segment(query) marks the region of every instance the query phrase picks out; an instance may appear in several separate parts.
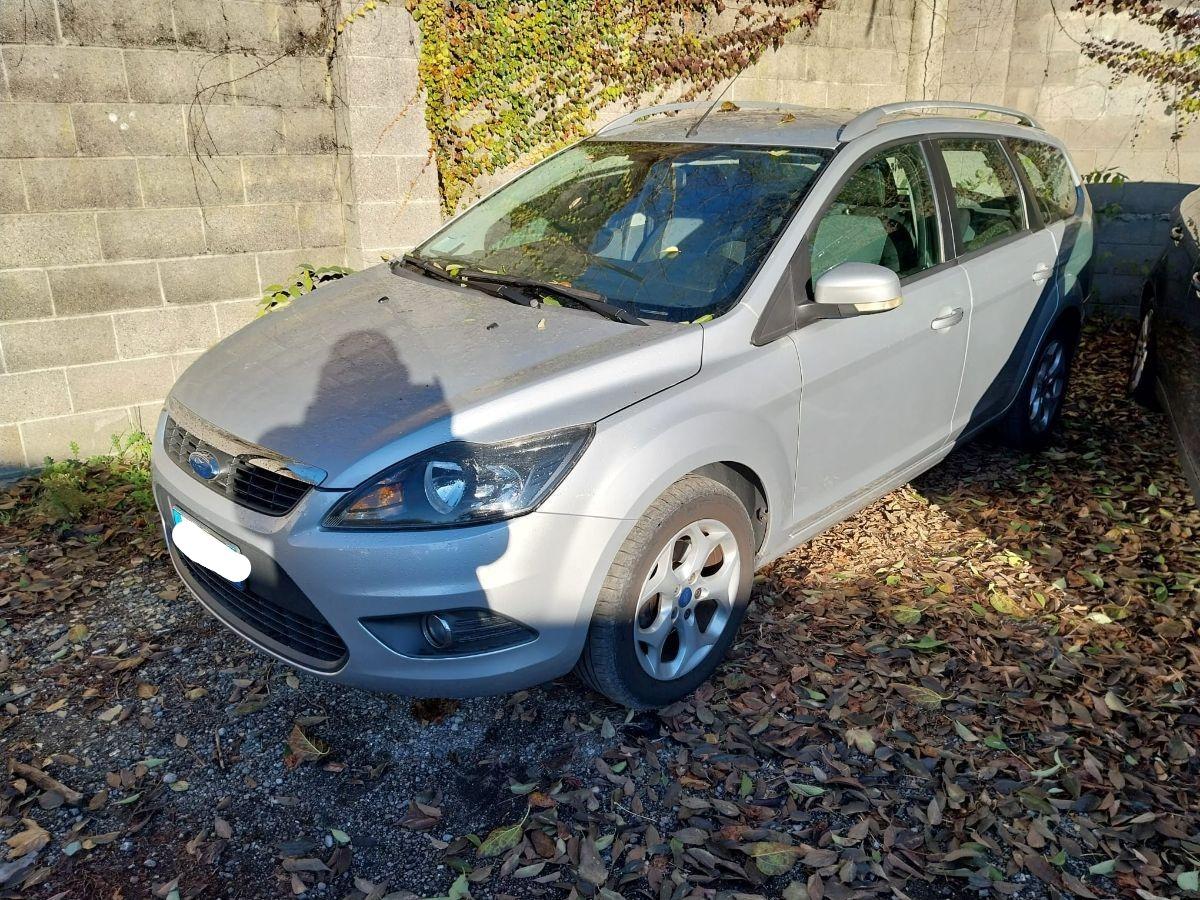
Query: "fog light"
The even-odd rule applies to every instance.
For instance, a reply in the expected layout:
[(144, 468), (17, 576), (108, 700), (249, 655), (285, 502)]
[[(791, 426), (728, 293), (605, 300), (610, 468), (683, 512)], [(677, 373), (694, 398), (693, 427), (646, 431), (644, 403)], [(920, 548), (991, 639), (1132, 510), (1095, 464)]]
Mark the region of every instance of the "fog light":
[(437, 614), (429, 614), (424, 617), (422, 623), (422, 632), (427, 642), (435, 649), (441, 651), (449, 650), (453, 646), (455, 638), (453, 628), (444, 616)]

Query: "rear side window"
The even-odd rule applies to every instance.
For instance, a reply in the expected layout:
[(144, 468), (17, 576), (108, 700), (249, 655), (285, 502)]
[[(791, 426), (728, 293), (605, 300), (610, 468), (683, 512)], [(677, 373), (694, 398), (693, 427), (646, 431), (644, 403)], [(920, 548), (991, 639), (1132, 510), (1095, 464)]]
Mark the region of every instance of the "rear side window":
[(989, 139), (951, 139), (939, 141), (939, 146), (947, 167), (953, 191), (955, 223), (963, 241), (964, 253), (976, 250), (1021, 231), (1026, 226), (1023, 199), (1017, 176), (998, 141)]
[(1070, 168), (1063, 153), (1055, 147), (1039, 142), (1014, 139), (1010, 144), (1018, 160), (1025, 171), (1044, 222), (1050, 224), (1072, 216), (1076, 213), (1077, 199), (1076, 188)]
[(848, 179), (819, 223), (812, 241), (812, 275), (814, 279), (840, 263), (854, 261), (881, 265), (904, 277), (916, 274), (941, 262), (941, 249), (936, 208), (928, 166), (919, 145), (910, 144), (890, 148), (869, 159)]

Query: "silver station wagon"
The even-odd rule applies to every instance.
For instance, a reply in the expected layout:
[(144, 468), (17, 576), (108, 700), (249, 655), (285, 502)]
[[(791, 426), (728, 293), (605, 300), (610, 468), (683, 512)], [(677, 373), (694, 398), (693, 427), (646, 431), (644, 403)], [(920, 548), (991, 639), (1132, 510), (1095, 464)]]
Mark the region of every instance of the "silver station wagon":
[(753, 571), (946, 457), (952, 447), (989, 427), (1018, 448), (1040, 448), (1058, 421), (1090, 284), (1092, 233), (1090, 202), (1060, 142), (1019, 111), (963, 103), (894, 103), (855, 115), (763, 104), (670, 104), (635, 112), (538, 164), (457, 216), (411, 253), (331, 284), (226, 338), (188, 368), (171, 393), (154, 441), (155, 492), (173, 559), (184, 582), (211, 613), (259, 648), (311, 673), (363, 686), (418, 695), (462, 696), (510, 691), (576, 671), (594, 688), (628, 707), (661, 706), (690, 692), (711, 675), (733, 643), (750, 599)]

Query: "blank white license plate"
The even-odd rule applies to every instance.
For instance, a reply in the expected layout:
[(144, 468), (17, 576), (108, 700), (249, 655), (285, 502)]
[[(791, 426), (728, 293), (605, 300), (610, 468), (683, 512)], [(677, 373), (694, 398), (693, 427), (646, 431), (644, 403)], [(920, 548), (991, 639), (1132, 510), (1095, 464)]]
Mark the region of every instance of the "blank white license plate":
[(242, 554), (237, 546), (220, 538), (176, 507), (172, 507), (171, 540), (177, 550), (193, 562), (214, 572), (229, 581), (240, 585), (249, 576), (251, 567), (250, 560)]

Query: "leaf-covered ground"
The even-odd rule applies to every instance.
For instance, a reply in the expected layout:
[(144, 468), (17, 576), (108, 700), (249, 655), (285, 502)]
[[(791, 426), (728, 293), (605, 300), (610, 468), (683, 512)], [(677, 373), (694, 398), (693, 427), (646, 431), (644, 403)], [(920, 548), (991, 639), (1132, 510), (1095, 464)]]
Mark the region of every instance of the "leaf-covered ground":
[(1198, 588), (1200, 517), (1182, 482), (1164, 421), (1127, 403), (1121, 389), (1130, 331), (1110, 323), (1087, 334), (1059, 444), (1046, 455), (1025, 458), (980, 442), (759, 574), (756, 602), (732, 659), (693, 697), (668, 709), (630, 717), (569, 678), (542, 689), (461, 703), (413, 702), (329, 685), (267, 660), (215, 625), (182, 590), (139, 503), (144, 488), (121, 466), (93, 467), (51, 490), (27, 480), (0, 500), (0, 842), (0, 894), (40, 897), (502, 897), (957, 897), (976, 893), (1026, 897), (1194, 897), (1200, 868)]

